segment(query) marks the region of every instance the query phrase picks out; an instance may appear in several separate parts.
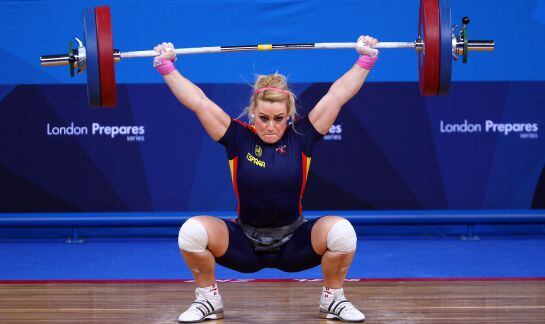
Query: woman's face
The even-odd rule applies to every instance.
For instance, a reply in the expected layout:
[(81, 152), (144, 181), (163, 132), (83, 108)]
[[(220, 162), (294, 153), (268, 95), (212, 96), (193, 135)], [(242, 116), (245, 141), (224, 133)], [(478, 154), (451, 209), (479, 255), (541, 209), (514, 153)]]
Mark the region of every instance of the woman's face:
[(254, 115), (253, 124), (255, 127), (256, 132), (262, 141), (269, 144), (273, 144), (279, 141), (282, 137), (288, 125), (287, 120), (288, 115), (287, 112), (287, 105), (285, 101), (279, 101), (273, 102), (260, 100), (258, 99), (253, 113)]

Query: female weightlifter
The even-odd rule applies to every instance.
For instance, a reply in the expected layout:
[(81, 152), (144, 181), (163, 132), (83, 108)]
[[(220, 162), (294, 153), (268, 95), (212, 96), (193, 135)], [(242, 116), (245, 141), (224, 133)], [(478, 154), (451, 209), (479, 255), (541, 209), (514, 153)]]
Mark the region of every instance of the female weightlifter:
[(289, 89), (284, 76), (279, 73), (257, 77), (249, 105), (244, 112), (248, 117), (248, 123), (232, 118), (206, 96), (201, 89), (179, 73), (174, 66), (175, 56), (172, 43), (162, 43), (153, 49), (161, 54), (154, 59), (154, 65), (178, 100), (195, 113), (210, 137), (226, 148), (235, 194), (238, 201), (236, 221), (226, 221), (210, 216), (197, 216), (189, 218), (180, 228), (178, 242), (182, 256), (196, 280), (196, 301), (178, 317), (179, 322), (195, 322), (223, 318), (223, 304), (215, 279), (215, 263), (242, 272), (255, 272), (266, 267), (275, 268), (289, 272), (301, 271), (321, 264), (324, 278), (319, 310), (320, 317), (350, 322), (362, 322), (366, 317), (344, 296), (343, 283), (355, 252), (357, 239), (354, 228), (346, 219), (336, 216), (326, 216), (308, 221), (303, 218), (301, 203), (314, 146), (329, 130), (344, 104), (358, 92), (378, 57), (378, 50), (372, 48), (378, 41), (370, 36), (359, 36), (356, 49), (360, 56), (352, 68), (337, 80), (306, 117), (296, 118), (295, 96)]

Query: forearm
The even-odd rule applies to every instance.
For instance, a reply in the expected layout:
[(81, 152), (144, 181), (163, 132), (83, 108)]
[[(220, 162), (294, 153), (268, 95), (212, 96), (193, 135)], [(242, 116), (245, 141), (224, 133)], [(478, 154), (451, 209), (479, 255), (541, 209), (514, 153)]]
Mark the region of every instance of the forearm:
[(336, 98), (342, 106), (358, 93), (362, 86), (365, 80), (369, 73), (369, 71), (361, 67), (354, 63), (354, 66), (341, 77), (333, 83), (329, 90), (328, 94)]
[(197, 86), (183, 76), (176, 70), (170, 73), (163, 76), (164, 79), (167, 84), (172, 92), (180, 102), (191, 110), (195, 112), (200, 105), (201, 105), (202, 101), (208, 99), (202, 90)]

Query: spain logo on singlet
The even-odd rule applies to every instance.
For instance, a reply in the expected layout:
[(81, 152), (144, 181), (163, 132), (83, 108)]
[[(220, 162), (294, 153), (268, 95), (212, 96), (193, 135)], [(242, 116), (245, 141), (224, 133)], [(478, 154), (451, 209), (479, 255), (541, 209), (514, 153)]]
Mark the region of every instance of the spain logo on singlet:
[(254, 152), (257, 157), (261, 157), (262, 155), (262, 148), (258, 145), (256, 145), (255, 148)]

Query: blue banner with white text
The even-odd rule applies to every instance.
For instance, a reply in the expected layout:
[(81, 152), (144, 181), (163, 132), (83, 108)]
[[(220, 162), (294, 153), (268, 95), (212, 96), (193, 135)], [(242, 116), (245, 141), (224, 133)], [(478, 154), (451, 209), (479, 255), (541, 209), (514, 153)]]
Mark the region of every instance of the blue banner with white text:
[[(545, 82), (454, 83), (450, 97), (420, 97), (417, 83), (368, 83), (344, 108), (330, 131), (315, 148), (303, 204), (305, 209), (357, 210), (368, 209), (518, 209), (543, 208), (545, 201), (545, 144), (543, 130), (545, 126)], [(118, 106), (114, 109), (90, 109), (84, 99), (86, 88), (82, 85), (32, 85), (0, 86), (0, 146), (2, 150), (0, 157), (0, 212), (122, 211), (215, 211), (234, 210), (236, 204), (224, 148), (208, 137), (196, 117), (179, 103), (164, 84), (125, 84), (118, 86)], [(233, 117), (239, 116), (251, 92), (250, 86), (234, 84), (200, 84), (203, 90)], [(305, 115), (328, 90), (330, 83), (292, 84), (301, 114)], [(472, 98), (459, 101), (451, 98)]]

